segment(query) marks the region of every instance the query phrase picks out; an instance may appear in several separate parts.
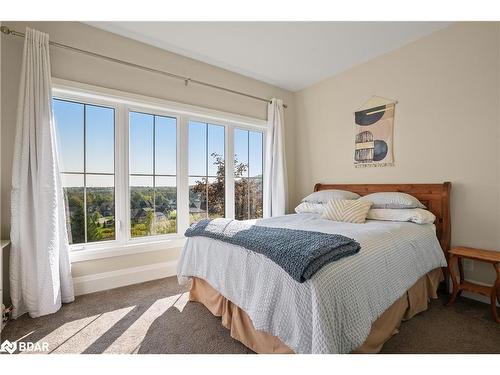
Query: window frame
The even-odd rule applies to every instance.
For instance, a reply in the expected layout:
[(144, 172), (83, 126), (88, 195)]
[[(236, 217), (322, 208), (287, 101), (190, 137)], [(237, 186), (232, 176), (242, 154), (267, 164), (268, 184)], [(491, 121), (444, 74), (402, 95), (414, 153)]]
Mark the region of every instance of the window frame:
[[(125, 177), (126, 181), (123, 181), (124, 187), (124, 193), (126, 196), (126, 217), (124, 226), (126, 233), (126, 242), (132, 245), (161, 241), (179, 237), (179, 200), (180, 174), (179, 176), (180, 166), (180, 135), (179, 137), (180, 129), (180, 115), (164, 110), (153, 110), (142, 107), (135, 104), (125, 106), (126, 125), (125, 136), (126, 138), (124, 146), (126, 149), (126, 156), (125, 154), (126, 164)], [(176, 171), (177, 211), (177, 224), (176, 222), (177, 233), (173, 233), (157, 235), (153, 235), (140, 237), (131, 237), (131, 227), (130, 222), (131, 218), (130, 213), (130, 162), (129, 158), (130, 142), (129, 134), (130, 124), (130, 112), (136, 112), (158, 116), (176, 118)], [(153, 181), (156, 175), (153, 169)]]
[[(187, 120), (186, 124), (187, 128), (186, 130), (189, 134), (189, 123), (194, 122), (205, 123), (208, 127), (209, 125), (222, 126), (224, 129), (224, 149), (225, 171), (224, 181), (225, 189), (224, 205), (225, 211), (224, 218), (234, 218), (234, 213), (233, 216), (228, 216), (229, 212), (228, 211), (228, 185), (227, 181), (229, 160), (227, 160), (229, 154), (228, 150), (229, 142), (228, 138), (229, 134), (228, 128), (232, 125), (226, 124), (222, 121), (209, 121), (200, 117), (192, 117), (190, 116)], [(189, 174), (189, 155), (187, 157), (187, 171), (188, 183), (187, 187), (188, 191), (188, 226), (189, 224), (189, 178), (193, 177), (209, 178), (213, 176), (208, 176), (208, 170), (206, 172), (207, 176), (198, 176)], [(187, 137), (186, 142), (187, 153), (189, 154), (189, 141), (189, 137)], [(205, 151), (207, 152), (206, 157), (209, 158), (208, 149)], [(233, 206), (234, 204), (234, 197), (233, 199)], [(234, 158), (232, 162), (234, 163)], [(234, 124), (232, 127), (234, 128)]]
[[(118, 165), (117, 161), (120, 156), (117, 142), (118, 136), (118, 122), (119, 112), (118, 107), (115, 103), (102, 99), (90, 100), (87, 98), (81, 98), (76, 93), (64, 95), (60, 95), (53, 89), (52, 100), (56, 99), (57, 100), (66, 101), (80, 104), (110, 108), (114, 109), (114, 187), (115, 209), (115, 239), (111, 240), (98, 241), (94, 242), (87, 242), (75, 244), (70, 244), (70, 251), (77, 250), (83, 248), (93, 249), (94, 248), (105, 248), (114, 247), (119, 244), (119, 229), (121, 225), (117, 219), (119, 217), (117, 200), (118, 171)], [(77, 174), (92, 174), (85, 171), (85, 160), (84, 162), (84, 171)], [(87, 229), (85, 226), (85, 238), (87, 238)], [(86, 142), (86, 134), (84, 133), (84, 142)], [(84, 160), (88, 156), (84, 154)], [(60, 174), (64, 174), (68, 172), (60, 172)], [(83, 207), (87, 211), (87, 206)], [(84, 131), (85, 133), (85, 124), (84, 126)], [(87, 217), (87, 212), (85, 214)]]
[[(225, 139), (225, 217), (234, 218), (234, 128), (263, 132), (263, 152), (265, 156), (267, 124), (264, 120), (196, 106), (86, 84), (53, 78), (52, 83), (52, 98), (108, 107), (115, 109), (115, 240), (70, 245), (70, 260), (74, 262), (177, 248), (182, 247), (185, 242), (184, 232), (189, 226), (189, 142), (188, 137), (189, 121), (196, 121), (223, 126)], [(177, 233), (132, 238), (130, 230), (129, 141), (129, 112), (138, 112), (176, 118), (176, 143), (177, 225)], [(263, 163), (263, 173), (265, 169), (265, 157)]]

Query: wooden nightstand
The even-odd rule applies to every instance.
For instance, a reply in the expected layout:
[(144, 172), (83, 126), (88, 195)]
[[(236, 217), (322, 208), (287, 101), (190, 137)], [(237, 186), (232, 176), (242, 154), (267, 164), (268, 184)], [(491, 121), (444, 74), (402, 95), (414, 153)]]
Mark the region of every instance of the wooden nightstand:
[[(449, 306), (454, 303), (457, 296), (461, 294), (462, 290), (481, 294), (490, 297), (491, 309), (494, 319), (498, 323), (500, 323), (500, 319), (497, 312), (496, 303), (497, 299), (500, 303), (500, 252), (496, 251), (484, 250), (465, 247), (455, 247), (449, 251), (450, 259), (449, 257), (448, 267), (453, 285), (452, 297), (448, 303)], [(495, 269), (496, 273), (496, 280), (494, 286), (486, 286), (473, 283), (464, 280), (464, 273), (462, 261), (462, 258), (491, 263)], [(460, 284), (457, 280), (457, 276), (455, 271), (455, 267), (458, 263), (458, 270), (459, 268)]]

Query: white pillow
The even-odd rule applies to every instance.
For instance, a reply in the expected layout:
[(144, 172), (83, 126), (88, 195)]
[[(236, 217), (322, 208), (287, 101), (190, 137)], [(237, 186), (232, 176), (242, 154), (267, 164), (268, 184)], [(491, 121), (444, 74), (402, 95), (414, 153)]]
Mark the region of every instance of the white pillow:
[(357, 223), (364, 223), (368, 212), (372, 204), (371, 202), (358, 200), (351, 200), (331, 199), (325, 206), (323, 213), (321, 217), (330, 220), (342, 222)]
[(305, 197), (301, 202), (320, 203), (328, 203), (332, 199), (343, 199), (350, 200), (357, 199), (361, 196), (353, 192), (343, 190), (332, 189), (328, 190), (323, 190), (315, 192)]
[(412, 209), (370, 209), (367, 215), (367, 219), (375, 220), (390, 221), (394, 221), (411, 222), (419, 224), (427, 224), (434, 223), (436, 218), (434, 214), (430, 211), (418, 208)]
[(397, 192), (379, 192), (366, 195), (360, 198), (360, 200), (369, 201), (373, 202), (372, 208), (377, 209), (403, 209), (420, 208), (425, 209), (426, 207), (416, 198), (411, 195), (405, 193)]
[(299, 214), (306, 213), (315, 213), (319, 214), (323, 213), (324, 208), (326, 204), (322, 203), (318, 203), (302, 202), (295, 208), (295, 212)]

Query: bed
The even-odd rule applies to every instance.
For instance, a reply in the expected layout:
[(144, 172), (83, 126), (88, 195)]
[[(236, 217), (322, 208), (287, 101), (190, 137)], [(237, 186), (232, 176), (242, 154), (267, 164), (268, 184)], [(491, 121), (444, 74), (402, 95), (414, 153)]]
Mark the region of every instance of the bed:
[(303, 283), (296, 282), (276, 264), (264, 256), (241, 247), (204, 237), (190, 237), (186, 243), (178, 267), (179, 283), (191, 282), (190, 300), (202, 303), (215, 315), (222, 317), (222, 324), (231, 331), (230, 335), (258, 353), (372, 353), (380, 351), (383, 345), (397, 330), (401, 322), (427, 309), (429, 298), (436, 298), (436, 291), (445, 271), (451, 233), (449, 200), (451, 184), (447, 182), (442, 184), (363, 184), (349, 185), (316, 184), (314, 190), (338, 189), (347, 190), (363, 195), (375, 192), (396, 191), (411, 194), (422, 202), (436, 217), (435, 223), (422, 225), (403, 222), (368, 221), (364, 224), (340, 223), (322, 219), (316, 214), (288, 215), (255, 221), (255, 225), (306, 230), (342, 234), (359, 242), (362, 248), (359, 253), (326, 265), (310, 279)]

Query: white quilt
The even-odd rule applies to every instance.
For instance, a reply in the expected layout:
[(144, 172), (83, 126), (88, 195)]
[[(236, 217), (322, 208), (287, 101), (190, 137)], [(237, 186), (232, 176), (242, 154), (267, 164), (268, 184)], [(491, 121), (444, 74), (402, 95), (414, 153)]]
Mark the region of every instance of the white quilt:
[(201, 277), (228, 299), (244, 310), (252, 320), (255, 328), (276, 336), (297, 353), (348, 353), (360, 346), (368, 336), (373, 322), (421, 277), (435, 268), (446, 266), (446, 262), (435, 233), (435, 227), (431, 224), (422, 225), (405, 222), (368, 221), (363, 224), (341, 223), (322, 219), (316, 214), (298, 214), (258, 220), (254, 224), (261, 225), (341, 234), (354, 239), (361, 244), (360, 253), (326, 265), (309, 280), (301, 284), (292, 279), (282, 268), (264, 256), (234, 245), (203, 237), (194, 237), (187, 240), (178, 265), (178, 279), (181, 284), (186, 283), (190, 277)]

